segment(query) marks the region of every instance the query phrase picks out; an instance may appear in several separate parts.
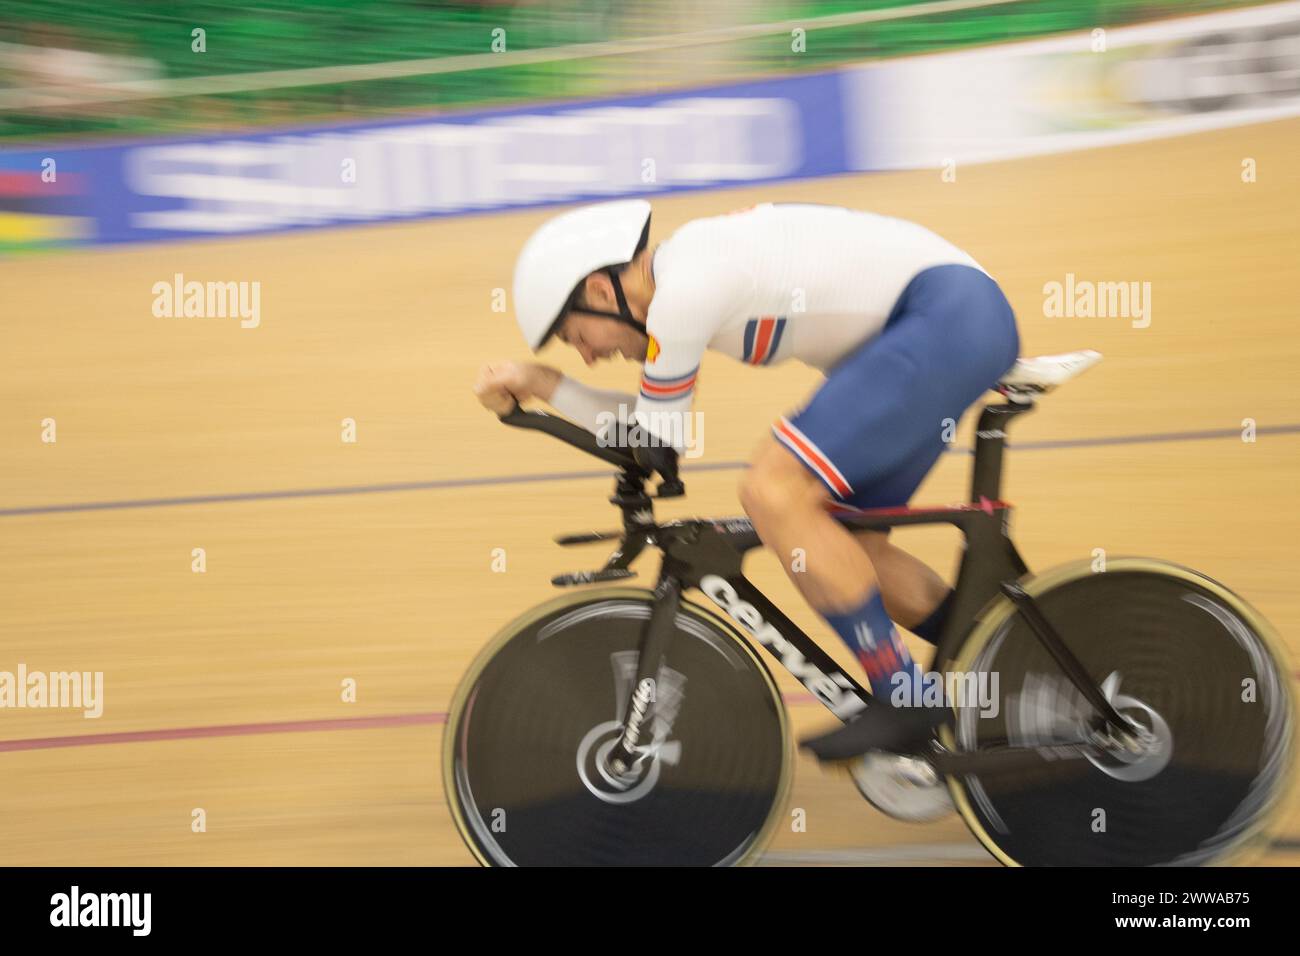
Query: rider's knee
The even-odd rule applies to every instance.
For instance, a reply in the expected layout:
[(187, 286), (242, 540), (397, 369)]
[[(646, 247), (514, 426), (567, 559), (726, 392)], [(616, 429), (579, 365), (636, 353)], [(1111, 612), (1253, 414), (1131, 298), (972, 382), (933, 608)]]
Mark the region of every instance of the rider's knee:
[(763, 476), (756, 474), (752, 466), (740, 479), (737, 489), (739, 502), (747, 515), (754, 519), (760, 520), (772, 511), (777, 502), (771, 482)]
[(818, 481), (809, 474), (805, 468), (779, 445), (759, 455), (742, 477), (737, 488), (741, 505), (750, 517), (758, 520), (779, 515), (786, 515), (820, 507), (827, 494)]

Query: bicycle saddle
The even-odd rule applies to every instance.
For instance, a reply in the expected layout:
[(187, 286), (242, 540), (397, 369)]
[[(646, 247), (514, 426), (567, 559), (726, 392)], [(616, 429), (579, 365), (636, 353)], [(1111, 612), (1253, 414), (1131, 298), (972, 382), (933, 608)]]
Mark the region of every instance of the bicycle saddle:
[(1013, 401), (1028, 401), (1032, 396), (1045, 393), (1058, 386), (1096, 364), (1103, 358), (1102, 354), (1094, 350), (1088, 349), (1065, 353), (1017, 359), (1013, 367), (998, 380), (995, 389)]

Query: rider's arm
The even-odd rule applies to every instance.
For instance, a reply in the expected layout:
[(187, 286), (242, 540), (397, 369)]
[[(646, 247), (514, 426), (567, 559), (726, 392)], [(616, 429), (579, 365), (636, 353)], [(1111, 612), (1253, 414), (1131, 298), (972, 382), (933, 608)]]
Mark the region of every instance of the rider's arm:
[(637, 396), (613, 390), (601, 390), (583, 384), (562, 374), (548, 397), (542, 396), (558, 413), (596, 434), (620, 421), (624, 420), (631, 414), (637, 403)]
[(660, 340), (656, 334), (657, 355), (644, 365), (634, 417), (637, 423), (657, 439), (658, 444), (674, 447), (680, 454), (692, 432), (686, 418), (691, 411), (699, 368), (707, 342), (697, 335), (675, 333)]
[(691, 411), (702, 357), (724, 319), (733, 313), (750, 284), (746, 275), (716, 265), (709, 256), (701, 256), (698, 262), (690, 263), (690, 270), (673, 268), (673, 282), (661, 282), (651, 303), (647, 319), (647, 330), (652, 340), (643, 370), (634, 418), (640, 426), (654, 436), (658, 444), (671, 446), (681, 453), (695, 433), (688, 418)]

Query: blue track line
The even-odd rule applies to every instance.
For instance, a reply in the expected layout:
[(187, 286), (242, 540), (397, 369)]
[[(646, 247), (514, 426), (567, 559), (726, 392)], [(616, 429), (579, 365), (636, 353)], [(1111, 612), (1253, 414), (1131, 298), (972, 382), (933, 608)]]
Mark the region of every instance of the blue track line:
[[(39, 505), (0, 509), (0, 517), (16, 517), (63, 513), (170, 507), (208, 504), (436, 490), (601, 478), (609, 478), (611, 469), (463, 478), (331, 487), (233, 493)], [(1030, 451), (1222, 439), (1241, 439), (1240, 428), (1220, 429), (1042, 441), (1007, 444), (1008, 450)], [(714, 463), (683, 464), (682, 471), (693, 473), (712, 471), (742, 470), (748, 464), (742, 461), (726, 461)], [(1300, 434), (1300, 423), (1256, 428), (1257, 436)], [(949, 454), (973, 455), (973, 448), (949, 448)]]

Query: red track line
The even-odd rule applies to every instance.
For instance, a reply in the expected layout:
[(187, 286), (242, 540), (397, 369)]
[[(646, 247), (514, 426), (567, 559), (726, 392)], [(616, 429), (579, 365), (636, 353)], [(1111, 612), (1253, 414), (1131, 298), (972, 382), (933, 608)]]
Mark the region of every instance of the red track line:
[[(183, 739), (242, 736), (246, 735), (368, 729), (427, 724), (445, 724), (448, 715), (444, 712), (419, 713), (365, 717), (326, 718), (290, 721), (205, 726), (55, 737), (6, 740), (0, 741), (0, 752), (32, 750)], [(817, 699), (809, 694), (793, 694), (786, 697), (786, 704), (797, 705), (814, 703)]]
[(335, 718), (178, 728), (0, 741), (0, 752), (111, 744), (211, 737), (227, 737), (262, 734), (312, 732), (330, 730), (367, 729), (372, 728), (445, 723), (447, 714), (440, 712), (380, 716)]
[[(418, 713), (363, 717), (323, 718), (291, 721), (205, 726), (25, 739), (0, 740), (0, 753), (5, 752), (183, 739), (229, 737), (264, 734), (313, 732), (335, 730), (352, 730), (446, 723), (447, 712), (423, 712)], [(792, 706), (807, 705), (819, 702), (814, 695), (803, 693), (784, 694), (785, 703)], [(1294, 677), (1300, 680), (1300, 671)]]

